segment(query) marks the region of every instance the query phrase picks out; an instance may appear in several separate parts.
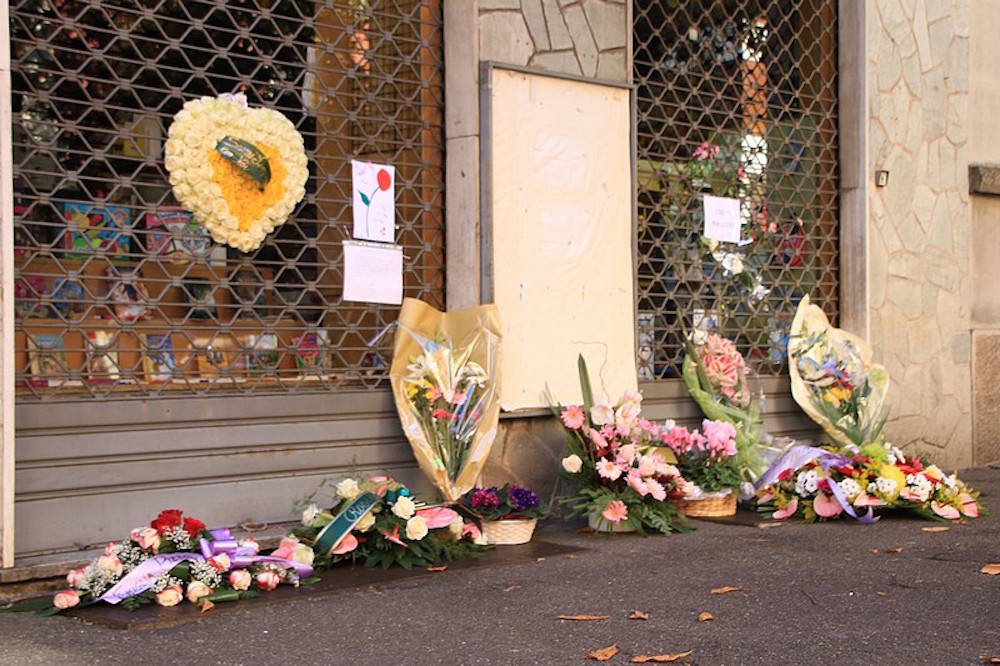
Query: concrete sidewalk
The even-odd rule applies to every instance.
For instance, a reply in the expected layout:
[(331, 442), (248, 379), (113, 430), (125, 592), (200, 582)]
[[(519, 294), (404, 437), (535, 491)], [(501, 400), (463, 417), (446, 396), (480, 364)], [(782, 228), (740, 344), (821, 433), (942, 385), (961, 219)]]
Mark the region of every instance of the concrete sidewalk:
[[(626, 664), (634, 654), (693, 653), (679, 664), (977, 664), (982, 656), (1000, 656), (1000, 577), (978, 573), (983, 564), (1000, 561), (1000, 469), (980, 469), (962, 475), (981, 491), (993, 515), (943, 532), (925, 532), (921, 528), (941, 524), (895, 517), (868, 527), (844, 520), (822, 525), (789, 524), (767, 529), (699, 522), (697, 532), (669, 537), (601, 536), (580, 534), (557, 523), (542, 530), (537, 538), (582, 546), (588, 550), (518, 565), (461, 570), (324, 596), (210, 614), (197, 622), (168, 630), (116, 631), (60, 617), (0, 614), (0, 664), (104, 663), (295, 664), (584, 664), (590, 651), (616, 643), (621, 652), (607, 663)], [(608, 620), (589, 622), (559, 621), (559, 614), (608, 615)], [(742, 590), (723, 595), (711, 595), (711, 589), (729, 585)], [(647, 622), (627, 619), (634, 608), (650, 614)], [(698, 622), (702, 610), (715, 616), (714, 622)], [(326, 575), (353, 575), (347, 568)]]

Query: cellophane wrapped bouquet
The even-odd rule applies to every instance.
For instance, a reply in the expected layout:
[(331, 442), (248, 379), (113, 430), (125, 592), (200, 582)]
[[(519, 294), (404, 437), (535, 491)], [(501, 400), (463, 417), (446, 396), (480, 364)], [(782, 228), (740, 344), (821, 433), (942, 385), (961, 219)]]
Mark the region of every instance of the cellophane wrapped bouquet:
[(789, 341), (789, 367), (793, 396), (805, 412), (822, 427), (829, 437), (841, 446), (853, 445), (859, 447), (881, 441), (881, 433), (888, 414), (887, 399), (889, 380), (886, 369), (872, 360), (872, 352), (864, 341), (845, 331), (832, 327), (821, 309), (809, 303), (809, 297), (805, 296), (800, 303), (793, 321)]
[(775, 481), (762, 488), (758, 498), (758, 510), (776, 520), (798, 517), (808, 522), (841, 517), (853, 511), (858, 514), (874, 509), (910, 511), (928, 519), (954, 520), (979, 517), (982, 509), (978, 501), (979, 494), (959, 479), (955, 473), (947, 474), (936, 466), (904, 453), (889, 444), (871, 444), (859, 449), (852, 447), (842, 455), (831, 452), (827, 456), (821, 455), (798, 467), (789, 466), (780, 470)]
[[(374, 476), (366, 479), (346, 478), (337, 483), (332, 507), (327, 510), (310, 501), (302, 512), (302, 526), (295, 529), (294, 534), (315, 548), (315, 567), (324, 568), (341, 561), (362, 562), (367, 566), (387, 568), (396, 565), (408, 568), (432, 565), (481, 554), (484, 543), (480, 531), (474, 523), (465, 521), (458, 512), (448, 507), (428, 505), (416, 498), (409, 488), (388, 476)], [(336, 534), (325, 535), (326, 529), (339, 530)]]
[(554, 408), (567, 433), (566, 455), (562, 460), (562, 476), (573, 485), (573, 494), (560, 500), (571, 509), (570, 515), (584, 515), (600, 527), (626, 528), (642, 533), (652, 529), (666, 534), (686, 529), (679, 512), (670, 501), (685, 497), (688, 485), (675, 465), (669, 463), (657, 448), (662, 447), (661, 427), (641, 417), (641, 395), (627, 391), (615, 405), (594, 402), (585, 360), (581, 356), (578, 363), (584, 405)]
[(390, 375), (397, 407), (403, 428), (421, 468), (447, 501), (456, 502), (473, 487), (496, 436), (499, 413), (498, 390), (500, 342), (500, 328), (495, 306), (484, 306), (444, 314), (415, 299), (406, 299), (400, 315), (393, 362)]
[(699, 336), (694, 334), (686, 335), (686, 353), (682, 368), (682, 375), (689, 392), (707, 419), (726, 422), (735, 430), (736, 451), (731, 460), (745, 483), (753, 482), (762, 471), (759, 393), (751, 388), (751, 370), (733, 342), (714, 333)]

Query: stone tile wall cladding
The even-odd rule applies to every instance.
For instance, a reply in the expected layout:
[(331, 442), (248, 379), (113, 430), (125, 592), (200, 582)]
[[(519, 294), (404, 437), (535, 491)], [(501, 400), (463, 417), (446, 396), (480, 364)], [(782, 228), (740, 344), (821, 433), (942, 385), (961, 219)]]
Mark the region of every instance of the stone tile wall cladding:
[(969, 70), (969, 36), (968, 3), (976, 0), (878, 0), (868, 4), (869, 159), (871, 172), (886, 168), (890, 173), (888, 187), (871, 189), (869, 231), (870, 336), (877, 355), (891, 373), (892, 417), (885, 430), (890, 440), (915, 452), (926, 453), (946, 467), (972, 464), (970, 349), (971, 336), (970, 211), (967, 177)]
[(627, 47), (630, 28), (627, 2), (622, 0), (479, 0), (480, 59), (618, 82), (626, 82), (629, 77)]

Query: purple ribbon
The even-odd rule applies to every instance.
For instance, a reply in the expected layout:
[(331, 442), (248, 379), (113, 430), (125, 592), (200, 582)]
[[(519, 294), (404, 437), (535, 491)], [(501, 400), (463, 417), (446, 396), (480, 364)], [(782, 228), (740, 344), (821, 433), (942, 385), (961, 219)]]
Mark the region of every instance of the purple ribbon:
[(168, 572), (181, 562), (190, 561), (207, 561), (219, 554), (226, 553), (230, 558), (232, 569), (248, 567), (257, 563), (276, 563), (286, 567), (294, 568), (300, 579), (313, 575), (313, 568), (305, 564), (282, 558), (267, 556), (258, 556), (256, 547), (240, 546), (227, 527), (210, 531), (211, 540), (202, 538), (199, 542), (201, 553), (185, 552), (158, 555), (147, 559), (105, 592), (99, 599), (115, 605), (124, 599), (143, 593), (151, 587), (159, 577)]
[(313, 568), (309, 565), (283, 558), (258, 555), (257, 548), (249, 546), (240, 546), (227, 527), (210, 530), (211, 540), (202, 538), (199, 542), (201, 552), (206, 560), (223, 553), (229, 556), (232, 568), (245, 568), (257, 563), (278, 563), (295, 569), (300, 578), (305, 578), (313, 575)]
[(830, 468), (843, 466), (849, 464), (850, 460), (844, 456), (819, 448), (799, 445), (794, 447), (788, 451), (757, 480), (754, 490), (758, 491), (777, 482), (779, 476), (786, 469), (797, 469), (810, 462), (817, 462), (828, 478), (830, 490), (846, 514), (864, 524), (874, 524), (879, 518), (873, 515), (873, 509), (869, 505), (867, 514), (861, 516), (857, 514), (839, 486), (829, 475)]

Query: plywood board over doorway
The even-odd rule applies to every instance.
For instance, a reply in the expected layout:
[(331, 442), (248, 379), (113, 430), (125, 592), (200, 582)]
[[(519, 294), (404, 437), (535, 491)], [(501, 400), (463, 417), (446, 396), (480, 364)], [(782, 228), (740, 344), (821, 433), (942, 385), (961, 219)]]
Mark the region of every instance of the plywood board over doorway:
[(581, 401), (575, 361), (580, 353), (587, 359), (596, 393), (614, 400), (624, 389), (636, 389), (633, 245), (633, 206), (630, 90), (622, 86), (485, 64), (481, 78), (483, 218), (483, 300), (498, 303), (504, 334), (502, 405), (505, 410), (545, 407), (549, 397), (565, 404)]

